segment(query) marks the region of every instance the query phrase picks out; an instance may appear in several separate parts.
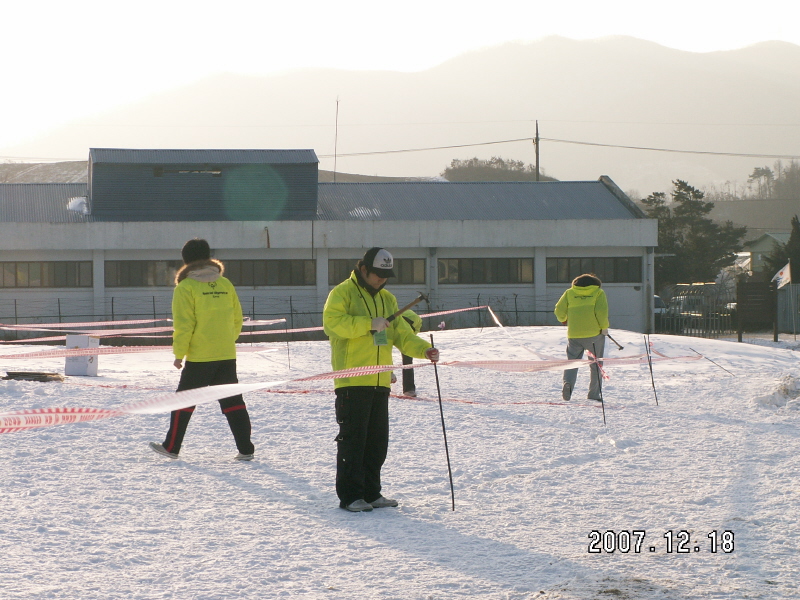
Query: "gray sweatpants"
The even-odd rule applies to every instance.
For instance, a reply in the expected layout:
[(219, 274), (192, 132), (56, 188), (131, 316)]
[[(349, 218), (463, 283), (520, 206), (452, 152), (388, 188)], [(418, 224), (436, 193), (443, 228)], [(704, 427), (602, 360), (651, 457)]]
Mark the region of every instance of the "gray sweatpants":
[[(583, 358), (585, 349), (595, 354), (598, 358), (602, 358), (604, 353), (605, 336), (601, 334), (587, 338), (571, 338), (568, 340), (567, 353), (567, 359), (579, 359)], [(593, 364), (590, 368), (591, 374), (589, 391), (587, 397), (590, 399), (601, 400), (599, 371), (597, 365)], [(572, 390), (574, 391), (578, 372), (578, 368), (565, 370), (563, 374), (563, 382), (569, 383)]]

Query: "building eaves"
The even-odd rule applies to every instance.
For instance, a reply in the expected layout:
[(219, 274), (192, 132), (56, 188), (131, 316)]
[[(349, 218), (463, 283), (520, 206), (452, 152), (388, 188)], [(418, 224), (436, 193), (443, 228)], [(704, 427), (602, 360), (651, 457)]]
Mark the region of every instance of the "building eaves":
[(318, 189), (318, 219), (323, 220), (368, 220), (373, 221), (416, 220), (565, 220), (588, 219), (634, 219), (643, 218), (641, 211), (631, 210), (631, 201), (620, 197), (606, 182), (598, 181), (578, 182), (480, 182), (460, 183), (438, 182), (356, 183), (320, 183)]
[(306, 164), (319, 162), (314, 150), (308, 149), (273, 150), (249, 149), (242, 150), (208, 149), (189, 150), (183, 149), (131, 149), (91, 148), (89, 155), (89, 163), (142, 164), (198, 164), (207, 165), (246, 164)]

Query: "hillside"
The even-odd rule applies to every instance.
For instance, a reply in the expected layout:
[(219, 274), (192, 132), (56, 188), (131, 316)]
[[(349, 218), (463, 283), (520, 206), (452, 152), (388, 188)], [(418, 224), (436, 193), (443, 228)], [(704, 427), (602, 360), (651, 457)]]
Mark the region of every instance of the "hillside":
[[(87, 182), (87, 161), (69, 161), (67, 162), (43, 163), (0, 163), (0, 183), (74, 183)], [(342, 183), (365, 182), (384, 182), (414, 180), (419, 178), (404, 178), (372, 176), (344, 173), (336, 173), (336, 181)], [(319, 170), (319, 182), (331, 182), (335, 180), (333, 172)]]
[[(672, 153), (578, 145), (566, 141), (645, 147), (750, 154), (799, 156), (797, 107), (800, 103), (800, 46), (773, 41), (734, 51), (699, 53), (679, 51), (632, 38), (608, 38), (582, 42), (555, 37), (531, 43), (507, 44), (465, 54), (426, 71), (412, 73), (308, 69), (261, 77), (223, 73), (78, 122), (20, 146), (1, 150), (7, 156), (85, 156), (89, 147), (284, 148), (314, 148), (327, 171), (333, 168), (336, 102), (339, 98), (338, 171), (397, 177), (430, 177), (438, 175), (454, 158), (502, 156), (533, 163), (534, 121), (540, 122), (542, 169), (559, 180), (594, 180), (608, 174), (622, 189), (643, 195), (668, 189), (673, 179), (680, 178), (700, 187), (732, 180), (744, 181), (755, 166), (772, 163), (774, 159)], [(513, 143), (465, 147), (460, 145), (520, 139)], [(386, 154), (387, 150), (438, 148), (444, 149)]]

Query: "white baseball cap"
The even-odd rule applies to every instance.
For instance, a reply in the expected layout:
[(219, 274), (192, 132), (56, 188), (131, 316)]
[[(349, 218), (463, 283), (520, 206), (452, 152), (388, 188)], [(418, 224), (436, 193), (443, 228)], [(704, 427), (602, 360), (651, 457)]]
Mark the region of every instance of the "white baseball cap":
[(364, 254), (363, 263), (369, 272), (373, 272), (383, 278), (396, 277), (393, 268), (393, 257), (387, 250), (379, 247), (373, 247)]

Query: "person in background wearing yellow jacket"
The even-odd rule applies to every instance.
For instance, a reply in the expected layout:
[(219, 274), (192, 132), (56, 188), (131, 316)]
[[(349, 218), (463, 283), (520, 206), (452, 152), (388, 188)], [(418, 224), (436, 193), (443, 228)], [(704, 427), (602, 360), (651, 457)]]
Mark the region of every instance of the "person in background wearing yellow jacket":
[[(439, 351), (417, 335), (403, 318), (388, 320), (399, 309), (395, 296), (384, 289), (388, 278), (394, 276), (392, 255), (386, 249), (375, 247), (367, 251), (347, 280), (339, 284), (330, 292), (323, 310), (323, 328), (330, 341), (332, 370), (392, 364), (392, 345), (408, 356), (438, 361)], [(336, 378), (334, 382), (336, 396), (335, 415), (340, 428), (336, 437), (337, 451), (336, 490), (341, 508), (354, 512), (370, 511), (377, 508), (398, 506), (398, 502), (381, 495), (381, 470), (387, 455), (389, 432), (388, 402), (391, 372)]]
[[(207, 386), (238, 383), (236, 367), (236, 341), (241, 331), (243, 319), (241, 306), (233, 284), (223, 276), (224, 266), (222, 262), (212, 258), (207, 240), (195, 238), (186, 242), (182, 249), (183, 266), (176, 275), (176, 286), (173, 294), (172, 309), (174, 326), (173, 341), (174, 367), (182, 370), (177, 392)], [(226, 416), (238, 450), (237, 460), (251, 460), (254, 455), (254, 447), (251, 441), (251, 423), (243, 397), (237, 395), (219, 401), (222, 413)], [(178, 458), (184, 436), (195, 407), (189, 407), (171, 412), (170, 427), (163, 445), (151, 441), (150, 447), (156, 452), (174, 459)]]
[[(404, 369), (402, 372), (402, 383), (403, 395), (412, 397), (416, 397), (415, 378), (414, 369)], [(422, 319), (413, 311), (409, 309), (402, 314), (402, 318), (407, 322), (416, 335), (420, 332), (422, 327)], [(408, 365), (413, 364), (413, 357), (409, 356), (405, 354), (401, 354), (402, 358), (402, 365)]]
[[(601, 287), (602, 281), (593, 274), (583, 274), (574, 279), (571, 288), (565, 291), (557, 303), (554, 312), (557, 319), (568, 326), (567, 335), (568, 339), (567, 354), (568, 359), (581, 359), (587, 349), (599, 358), (603, 357), (605, 341), (609, 326), (607, 297)], [(570, 400), (575, 385), (578, 368), (563, 371), (562, 399)], [(592, 364), (588, 399), (601, 400), (599, 370), (596, 364)]]

